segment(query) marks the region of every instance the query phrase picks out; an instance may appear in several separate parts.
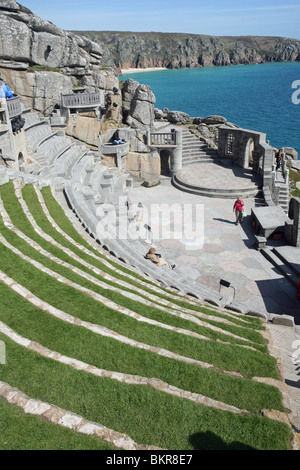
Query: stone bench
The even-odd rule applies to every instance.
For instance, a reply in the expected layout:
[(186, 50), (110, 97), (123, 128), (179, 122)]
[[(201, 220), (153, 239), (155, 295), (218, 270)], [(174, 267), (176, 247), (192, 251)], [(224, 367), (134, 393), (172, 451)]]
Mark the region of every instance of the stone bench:
[(71, 140), (62, 135), (55, 135), (40, 145), (35, 157), (38, 161), (45, 160), (45, 165), (50, 166), (54, 164), (55, 160), (61, 156), (65, 152), (73, 145), (74, 145)]
[(289, 222), (290, 220), (287, 215), (284, 211), (280, 206), (269, 206), (265, 207), (256, 207), (251, 210), (251, 216), (254, 228), (255, 228), (257, 233), (268, 239), (275, 231), (284, 232), (286, 222)]
[(71, 177), (74, 183), (80, 183), (82, 184), (86, 176), (86, 172), (88, 168), (94, 164), (94, 157), (91, 155), (86, 154), (83, 158), (81, 158), (79, 162), (77, 162), (75, 166), (73, 166), (71, 173)]
[(256, 249), (260, 250), (266, 246), (267, 240), (264, 236), (260, 235), (255, 235), (255, 242), (254, 244)]
[(88, 149), (84, 146), (79, 146), (75, 145), (66, 150), (63, 154), (56, 159), (55, 164), (52, 171), (52, 174), (70, 179), (72, 174), (72, 170), (78, 161), (79, 162), (82, 157), (86, 155)]

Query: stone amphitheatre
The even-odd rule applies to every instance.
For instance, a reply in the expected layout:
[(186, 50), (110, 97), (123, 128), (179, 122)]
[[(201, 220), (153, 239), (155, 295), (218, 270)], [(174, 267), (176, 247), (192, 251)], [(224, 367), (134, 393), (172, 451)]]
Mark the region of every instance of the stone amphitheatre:
[[(276, 150), (269, 144), (265, 134), (241, 128), (220, 116), (194, 117), (175, 111), (155, 109), (155, 97), (149, 87), (131, 79), (121, 83), (112, 68), (102, 66), (100, 48), (90, 40), (64, 32), (13, 1), (1, 1), (0, 21), (1, 25), (0, 75), (14, 92), (13, 99), (0, 98), (0, 241), (1, 255), (0, 278), (1, 299), (0, 318), (0, 449), (72, 449), (174, 451), (213, 450), (299, 450), (300, 410), (299, 383), (299, 301), (296, 297), (300, 270), (300, 199), (290, 194), (290, 171), (300, 170), (293, 148), (283, 148), (280, 168), (276, 170)], [(244, 200), (247, 214), (241, 225), (236, 226), (232, 205), (239, 194)], [(176, 268), (157, 267), (144, 257), (151, 246)], [(118, 128), (123, 144), (115, 145), (111, 138)]]

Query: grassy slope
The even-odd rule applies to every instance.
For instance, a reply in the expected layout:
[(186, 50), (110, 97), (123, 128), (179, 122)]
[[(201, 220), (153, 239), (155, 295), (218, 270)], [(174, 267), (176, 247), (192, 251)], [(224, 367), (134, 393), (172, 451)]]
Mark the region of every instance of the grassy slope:
[[(29, 396), (50, 402), (119, 431), (127, 433), (138, 442), (173, 449), (227, 448), (288, 449), (290, 432), (286, 426), (261, 417), (258, 413), (261, 408), (283, 409), (280, 395), (277, 389), (245, 379), (236, 379), (220, 373), (203, 369), (133, 348), (111, 339), (101, 337), (80, 327), (72, 326), (52, 317), (36, 308), (1, 284), (0, 289), (2, 301), (0, 319), (20, 334), (38, 342), (51, 349), (99, 367), (150, 377), (155, 377), (182, 388), (197, 392), (251, 411), (253, 416), (242, 416), (209, 408), (144, 387), (121, 384), (109, 379), (101, 379), (44, 358), (15, 344), (0, 334), (0, 340), (4, 341), (7, 349), (7, 364), (0, 367), (0, 379), (20, 389)], [(98, 308), (100, 304), (69, 287), (60, 284), (16, 256), (1, 245), (1, 269), (35, 292), (38, 296), (78, 317), (112, 327), (123, 334), (203, 360), (212, 361), (222, 367), (235, 367), (250, 378), (254, 375), (265, 375), (278, 378), (274, 360), (266, 354), (213, 342), (206, 342), (138, 323), (104, 307)], [(50, 245), (35, 234), (19, 209), (10, 184), (1, 187), (1, 196), (10, 215), (14, 217), (16, 225), (50, 249)], [(55, 265), (9, 231), (1, 223), (0, 229), (9, 241), (23, 251), (50, 266)], [(32, 191), (29, 186), (24, 193), (39, 222), (46, 225)], [(62, 273), (83, 284), (85, 283), (64, 267)], [(11, 445), (13, 433), (5, 429), (7, 448)], [(95, 444), (82, 442), (74, 445), (79, 448)], [(149, 315), (157, 314), (154, 309), (148, 310), (142, 306)], [(54, 448), (61, 444), (58, 437), (53, 443)], [(259, 322), (255, 319), (249, 326), (258, 326)], [(251, 329), (252, 333), (258, 339), (258, 331)], [(134, 302), (128, 300), (127, 306), (134, 307)], [(66, 436), (66, 448), (72, 448)], [(70, 230), (67, 220), (63, 219), (65, 226)], [(26, 439), (21, 446), (26, 448)]]

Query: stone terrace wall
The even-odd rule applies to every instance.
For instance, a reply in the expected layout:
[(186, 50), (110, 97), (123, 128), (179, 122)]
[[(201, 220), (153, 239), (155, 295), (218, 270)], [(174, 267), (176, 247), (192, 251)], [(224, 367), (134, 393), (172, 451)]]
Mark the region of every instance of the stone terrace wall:
[(252, 156), (253, 160), (253, 171), (262, 177), (262, 182), (264, 187), (270, 187), (272, 183), (272, 168), (274, 153), (274, 149), (266, 141), (266, 134), (244, 129), (223, 126), (219, 128), (218, 149), (219, 157), (224, 158), (231, 159), (234, 164), (243, 168), (248, 168), (250, 155), (249, 150), (249, 143), (251, 142), (253, 146)]

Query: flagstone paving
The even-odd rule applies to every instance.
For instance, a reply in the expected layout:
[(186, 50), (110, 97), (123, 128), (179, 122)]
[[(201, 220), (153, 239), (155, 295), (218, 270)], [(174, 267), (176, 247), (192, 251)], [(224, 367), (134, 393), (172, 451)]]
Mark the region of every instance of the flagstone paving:
[(205, 188), (216, 189), (224, 189), (224, 183), (230, 177), (230, 189), (237, 190), (255, 188), (259, 183), (259, 178), (251, 173), (253, 171), (237, 167), (231, 168), (227, 166), (223, 167), (214, 163), (206, 163), (201, 165), (197, 164), (188, 165), (181, 170), (177, 176), (180, 181), (186, 184), (197, 187), (202, 186), (200, 181), (205, 181)]
[[(267, 314), (285, 314), (294, 316), (297, 323), (299, 319), (299, 303), (296, 298), (295, 288), (287, 280), (277, 273), (267, 261), (254, 247), (254, 235), (251, 230), (249, 216), (244, 221), (242, 226), (236, 226), (233, 210), (234, 199), (214, 199), (186, 193), (178, 190), (172, 186), (169, 180), (163, 180), (159, 187), (151, 188), (145, 188), (137, 185), (130, 194), (131, 199), (134, 204), (143, 201), (148, 224), (152, 228), (154, 245), (171, 264), (176, 264), (176, 269), (183, 267), (189, 267), (189, 275), (199, 283), (216, 291), (220, 289), (220, 279), (224, 279), (232, 283), (236, 288), (235, 300), (245, 304), (254, 310)], [(201, 241), (201, 233), (195, 245), (184, 236), (182, 224), (184, 219), (179, 210), (175, 211), (171, 219), (176, 227), (181, 226), (182, 238), (177, 228), (175, 238), (170, 229), (170, 237), (160, 238), (162, 230), (156, 220), (152, 223), (153, 219), (151, 209), (156, 210), (161, 201), (170, 206), (174, 204), (184, 207), (203, 205), (204, 217), (199, 229), (204, 233)], [(246, 198), (245, 205), (247, 214), (251, 214), (251, 208), (255, 206), (254, 198)], [(222, 288), (222, 293), (226, 295), (233, 295), (233, 289)], [(193, 226), (196, 227), (195, 212), (193, 211)], [(165, 222), (165, 226), (168, 222), (167, 216)]]

